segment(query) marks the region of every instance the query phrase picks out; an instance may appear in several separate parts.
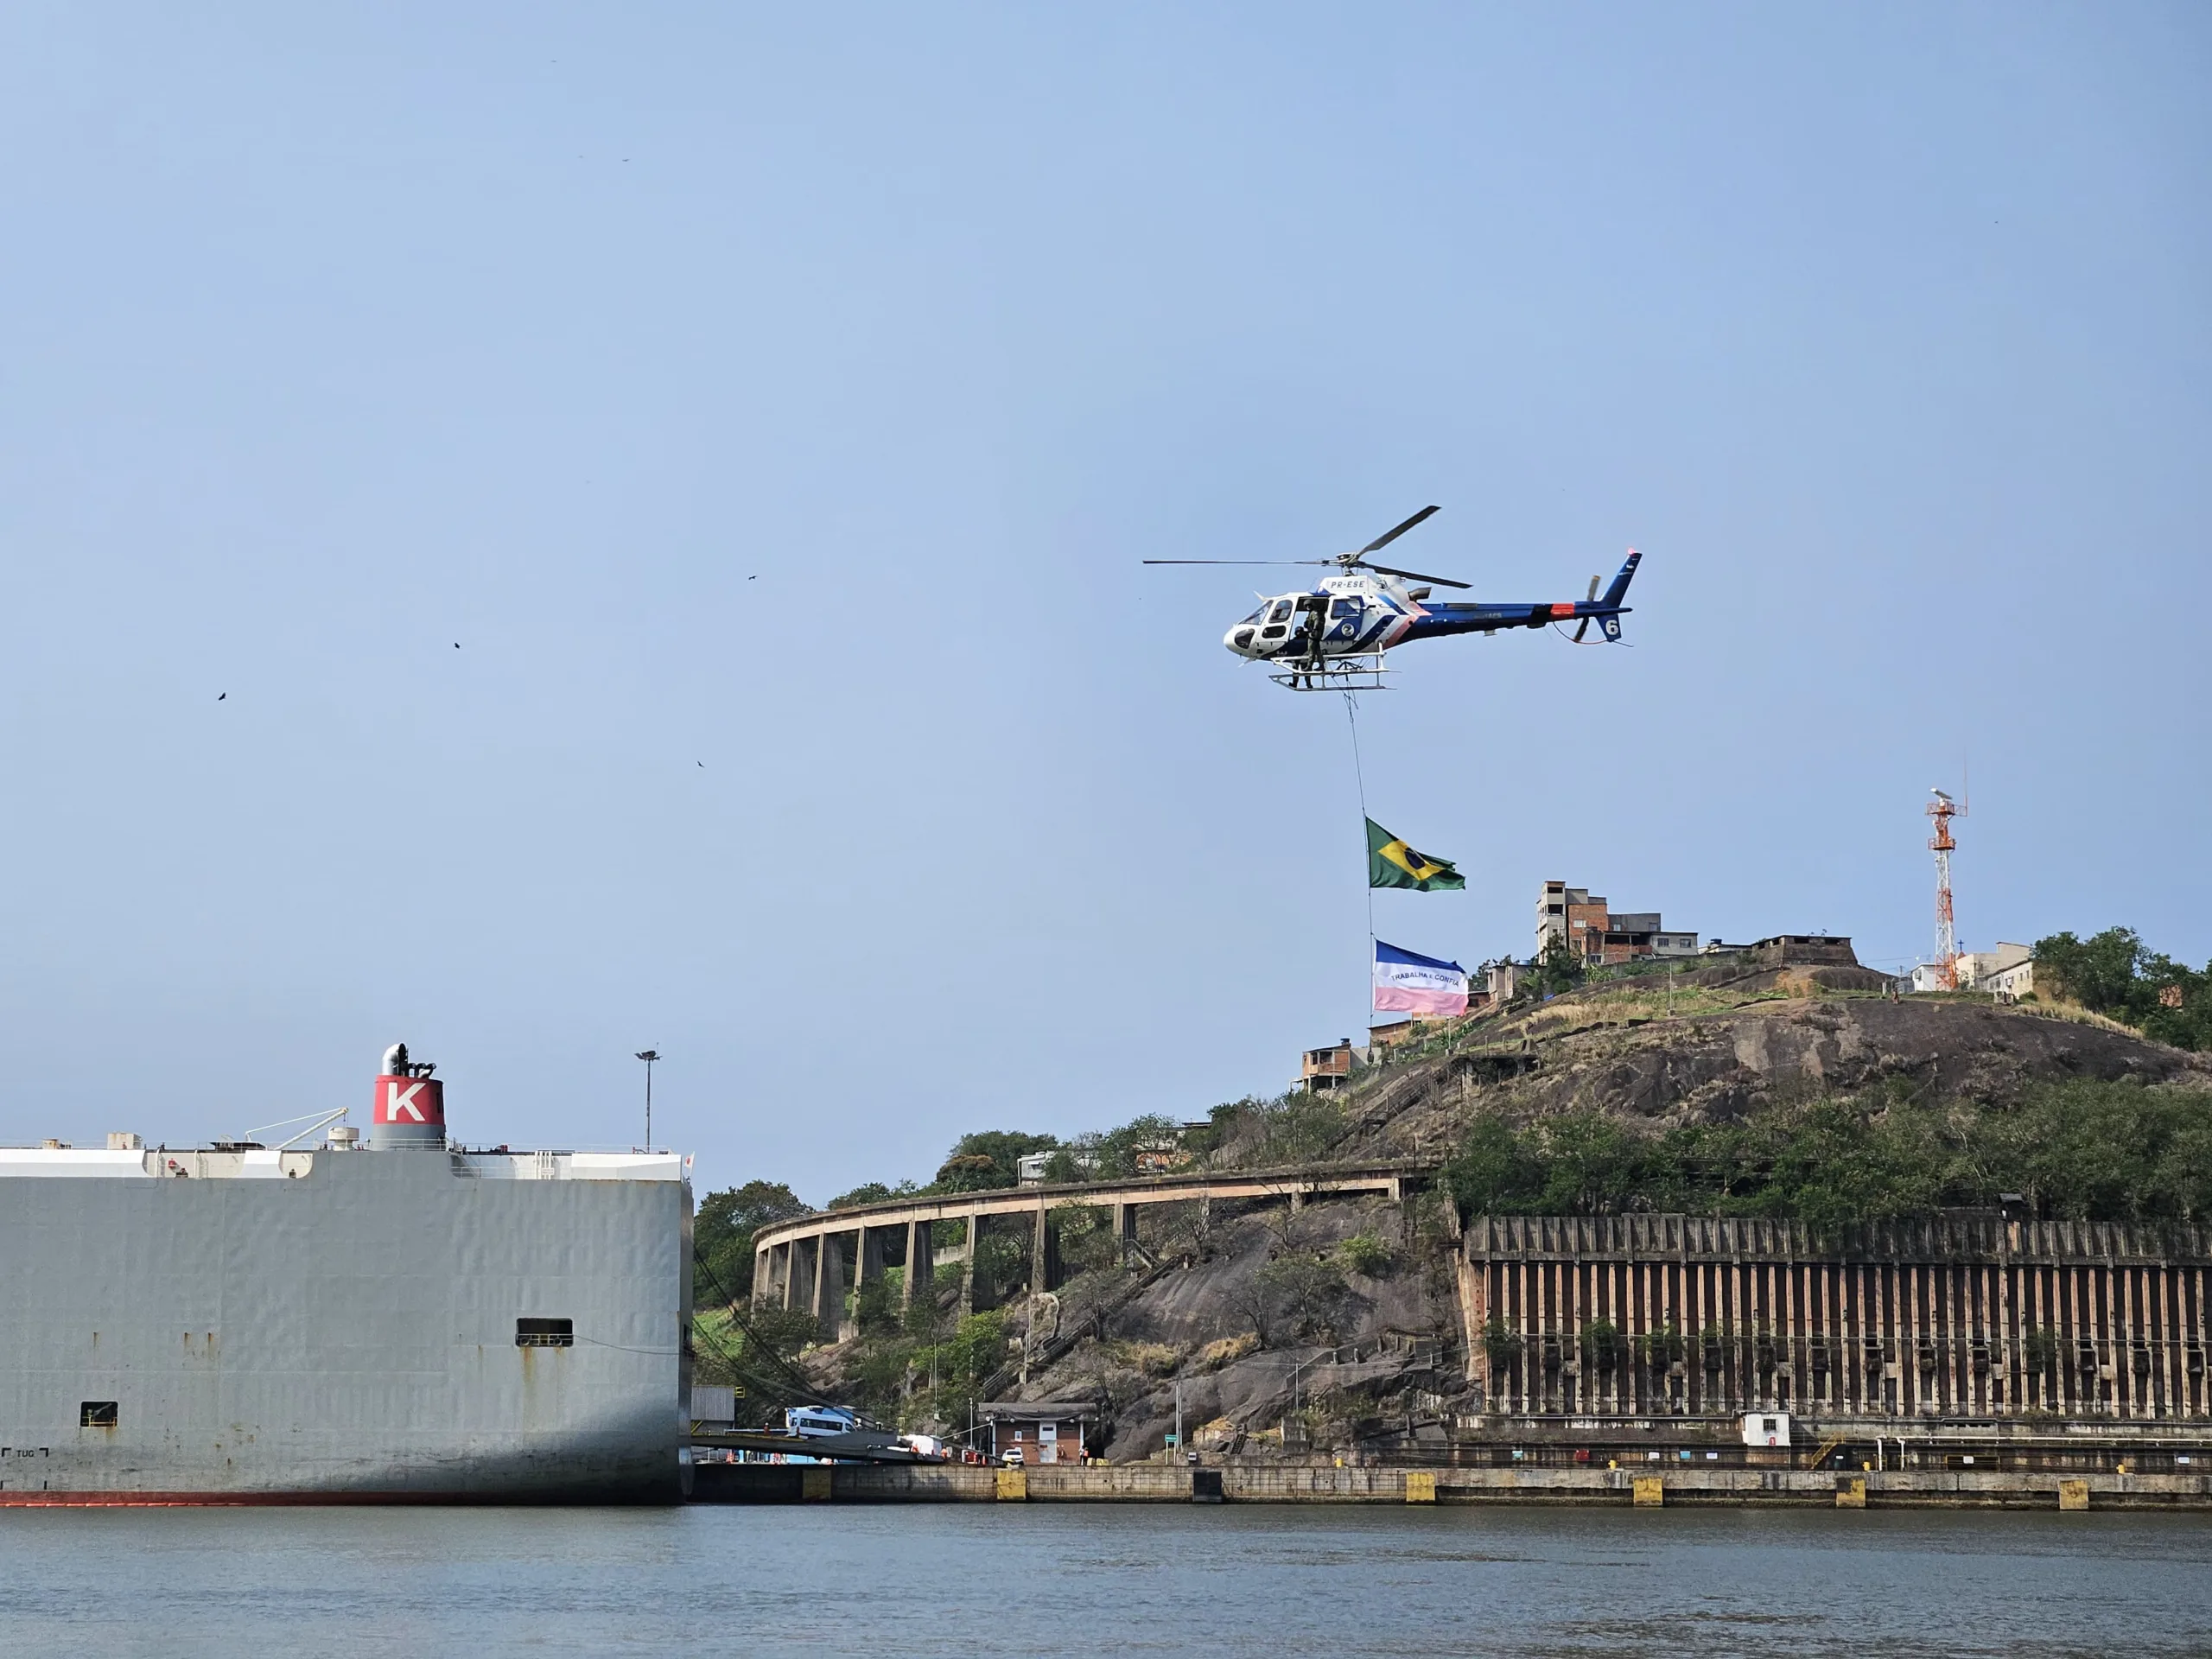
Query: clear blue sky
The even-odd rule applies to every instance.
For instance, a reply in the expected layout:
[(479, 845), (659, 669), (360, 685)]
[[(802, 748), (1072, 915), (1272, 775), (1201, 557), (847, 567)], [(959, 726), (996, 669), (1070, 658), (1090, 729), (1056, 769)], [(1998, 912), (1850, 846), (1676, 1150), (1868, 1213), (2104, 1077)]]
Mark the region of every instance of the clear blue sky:
[(2200, 5), (1371, 7), (93, 6), (26, 2), (0, 16), (0, 545), (5, 551), (0, 1141), (130, 1128), (175, 1142), (350, 1103), (396, 1037), (442, 1064), (456, 1134), (475, 1142), (626, 1145), (639, 1137), (637, 1048), (661, 1048), (656, 1137), (699, 1152), (702, 1187), (768, 1174), (818, 1200), (868, 1177), (925, 1176), (966, 1128), (1080, 1129), (1281, 1087), (1301, 1046), (1356, 1031), (1365, 1010), (1363, 852), (1342, 702), (1278, 691), (1217, 643), (1264, 572), (1142, 569), (1141, 557), (1325, 556), (1440, 502), (1399, 551), (1498, 599), (1565, 599), (1642, 547), (1627, 651), (1573, 650), (1548, 633), (1421, 646), (1361, 715), (1375, 816), (1470, 873), (1464, 896), (1378, 895), (1384, 938), (1467, 962), (1530, 946), (1537, 884), (1558, 876), (1710, 936), (1831, 929), (1891, 963), (1931, 948), (1926, 789), (1973, 768), (1956, 902), (1968, 945), (2124, 922), (2192, 963), (2211, 957), (2206, 546), (2212, 538), (2212, 13)]

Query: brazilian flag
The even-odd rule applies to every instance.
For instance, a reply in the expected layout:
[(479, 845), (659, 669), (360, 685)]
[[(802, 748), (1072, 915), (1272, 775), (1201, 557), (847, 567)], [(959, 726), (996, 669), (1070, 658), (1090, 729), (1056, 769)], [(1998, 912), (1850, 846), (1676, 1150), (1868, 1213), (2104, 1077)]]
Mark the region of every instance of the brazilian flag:
[(1450, 861), (1431, 857), (1414, 849), (1370, 817), (1365, 821), (1370, 852), (1370, 886), (1377, 888), (1407, 888), (1422, 892), (1464, 890), (1466, 881)]

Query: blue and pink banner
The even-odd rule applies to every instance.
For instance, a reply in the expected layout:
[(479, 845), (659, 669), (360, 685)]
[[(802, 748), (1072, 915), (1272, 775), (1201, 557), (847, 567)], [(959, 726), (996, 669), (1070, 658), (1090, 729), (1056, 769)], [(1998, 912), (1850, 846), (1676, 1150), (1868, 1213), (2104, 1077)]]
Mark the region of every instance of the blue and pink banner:
[(1465, 1014), (1468, 1001), (1468, 975), (1458, 963), (1424, 957), (1379, 941), (1376, 943), (1373, 973), (1374, 1009), (1434, 1016), (1454, 1016)]

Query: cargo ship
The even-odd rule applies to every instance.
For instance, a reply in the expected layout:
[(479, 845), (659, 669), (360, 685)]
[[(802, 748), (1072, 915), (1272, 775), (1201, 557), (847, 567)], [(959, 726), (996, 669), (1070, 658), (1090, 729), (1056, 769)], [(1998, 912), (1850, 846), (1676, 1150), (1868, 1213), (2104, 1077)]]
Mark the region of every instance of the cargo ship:
[(672, 1153), (465, 1150), (448, 1141), (442, 1082), (395, 1044), (378, 1078), (370, 1135), (325, 1121), (314, 1147), (238, 1141), (182, 1151), (111, 1133), (106, 1147), (0, 1147), (0, 1505), (402, 1503), (676, 1503), (688, 1494), (691, 1279), (690, 1160)]

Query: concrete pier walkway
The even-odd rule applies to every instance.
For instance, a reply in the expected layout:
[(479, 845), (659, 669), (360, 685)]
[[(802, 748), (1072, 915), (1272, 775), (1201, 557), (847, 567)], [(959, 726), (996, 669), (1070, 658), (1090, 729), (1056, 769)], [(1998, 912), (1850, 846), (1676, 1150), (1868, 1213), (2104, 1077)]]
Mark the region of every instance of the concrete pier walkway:
[(1654, 1475), (1629, 1469), (1391, 1469), (1267, 1465), (1197, 1469), (1155, 1465), (1045, 1467), (1022, 1471), (976, 1465), (875, 1466), (700, 1463), (695, 1469), (694, 1502), (943, 1503), (947, 1502), (1287, 1503), (1679, 1505), (1790, 1505), (1851, 1508), (1928, 1507), (2041, 1509), (2212, 1510), (2212, 1475), (1906, 1470), (1857, 1473), (1769, 1468), (1681, 1468)]

